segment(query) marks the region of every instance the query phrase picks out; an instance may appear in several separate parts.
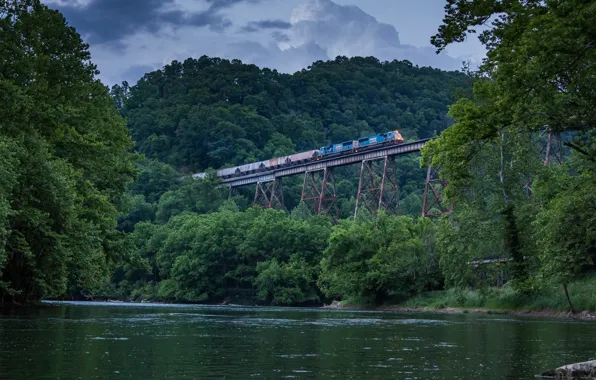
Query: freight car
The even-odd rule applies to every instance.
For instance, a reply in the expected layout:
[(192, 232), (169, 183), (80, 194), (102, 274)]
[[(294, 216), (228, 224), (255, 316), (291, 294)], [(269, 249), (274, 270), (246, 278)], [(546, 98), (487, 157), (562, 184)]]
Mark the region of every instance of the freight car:
[[(316, 160), (319, 152), (317, 149), (299, 153), (286, 156), (279, 157), (268, 160), (251, 163), (234, 167), (221, 169), (217, 171), (217, 176), (221, 178), (227, 178), (257, 173), (269, 170), (275, 169), (309, 161)], [(202, 179), (205, 178), (205, 173), (200, 173), (193, 175), (193, 178), (198, 178)]]

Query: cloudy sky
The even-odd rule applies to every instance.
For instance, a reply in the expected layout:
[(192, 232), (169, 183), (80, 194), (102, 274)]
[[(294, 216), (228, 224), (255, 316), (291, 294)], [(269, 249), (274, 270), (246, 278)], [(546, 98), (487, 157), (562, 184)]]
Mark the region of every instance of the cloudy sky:
[(447, 52), (437, 55), (429, 40), (442, 21), (444, 0), (44, 0), (49, 6), (59, 9), (90, 45), (93, 58), (101, 72), (101, 79), (107, 84), (120, 83), (123, 79), (133, 83), (145, 73), (161, 67), (175, 59), (179, 60), (206, 55), (240, 60), (285, 72), (295, 72), (318, 60), (332, 59), (339, 55), (352, 56), (375, 56), (382, 60), (407, 59), (418, 65), (459, 70), (462, 61), (480, 62), (485, 51), (476, 39), (449, 47)]

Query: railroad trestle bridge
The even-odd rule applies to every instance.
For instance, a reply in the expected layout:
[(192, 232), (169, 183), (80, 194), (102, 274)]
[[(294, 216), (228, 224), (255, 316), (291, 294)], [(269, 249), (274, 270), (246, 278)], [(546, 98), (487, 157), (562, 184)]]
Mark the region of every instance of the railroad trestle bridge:
[[(301, 197), (301, 201), (307, 205), (313, 214), (328, 215), (334, 219), (338, 219), (337, 196), (334, 172), (335, 168), (349, 165), (360, 164), (360, 174), (354, 214), (355, 219), (360, 209), (365, 208), (374, 216), (381, 210), (399, 213), (400, 205), (398, 175), (396, 156), (418, 153), (429, 139), (424, 139), (419, 141), (397, 144), (388, 144), (361, 150), (345, 152), (341, 154), (275, 168), (261, 172), (229, 177), (221, 177), (220, 183), (230, 189), (230, 196), (236, 188), (255, 184), (254, 204), (266, 208), (284, 209), (282, 178), (297, 175), (304, 175)], [(436, 216), (449, 212), (450, 208), (444, 206), (441, 200), (441, 193), (446, 184), (438, 178), (438, 171), (429, 167), (427, 171), (422, 208), (422, 216)]]

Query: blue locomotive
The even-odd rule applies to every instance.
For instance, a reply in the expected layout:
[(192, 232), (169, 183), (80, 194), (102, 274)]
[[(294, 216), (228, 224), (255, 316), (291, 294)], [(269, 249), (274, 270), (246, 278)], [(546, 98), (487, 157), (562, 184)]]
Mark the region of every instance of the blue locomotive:
[(348, 151), (353, 151), (375, 145), (387, 143), (391, 142), (396, 143), (400, 143), (404, 141), (399, 131), (395, 130), (371, 136), (345, 142), (322, 147), (319, 149), (318, 158), (332, 154), (342, 153)]

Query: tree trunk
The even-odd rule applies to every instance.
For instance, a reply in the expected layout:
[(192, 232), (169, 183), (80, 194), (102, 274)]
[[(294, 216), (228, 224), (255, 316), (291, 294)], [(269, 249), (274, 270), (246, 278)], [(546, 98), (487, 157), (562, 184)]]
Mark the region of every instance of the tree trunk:
[(576, 314), (576, 312), (569, 295), (567, 287), (567, 285), (564, 281), (563, 286), (563, 288), (569, 304), (570, 308), (570, 312), (574, 314)]
[(507, 194), (504, 181), (504, 134), (505, 134), (502, 130), (500, 133), (501, 140), (500, 143), (500, 164), (499, 177), (502, 188), (504, 201), (507, 206), (509, 205), (509, 198)]

